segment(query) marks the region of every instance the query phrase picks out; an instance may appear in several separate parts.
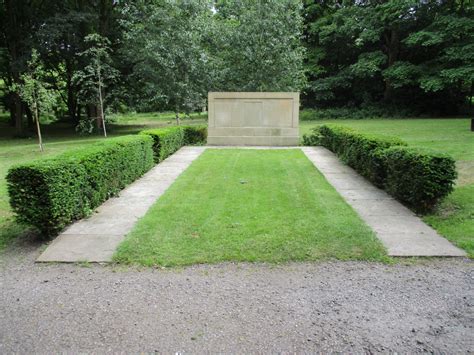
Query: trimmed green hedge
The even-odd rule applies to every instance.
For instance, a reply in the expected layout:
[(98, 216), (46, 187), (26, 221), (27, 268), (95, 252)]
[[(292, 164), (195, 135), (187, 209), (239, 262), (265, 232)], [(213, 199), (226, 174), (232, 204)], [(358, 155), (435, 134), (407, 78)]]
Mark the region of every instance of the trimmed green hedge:
[(322, 145), (335, 153), (346, 163), (378, 186), (385, 189), (396, 198), (418, 211), (426, 211), (432, 209), (438, 201), (448, 195), (452, 190), (456, 176), (455, 163), (451, 157), (427, 151), (407, 147), (405, 142), (397, 138), (376, 136), (357, 132), (349, 128), (333, 125), (323, 125), (313, 130), (312, 134), (303, 136), (303, 144), (308, 145)]
[(85, 217), (96, 207), (142, 175), (153, 166), (153, 160), (152, 139), (145, 136), (126, 136), (118, 138), (112, 138), (75, 151), (62, 154), (54, 158), (37, 161), (12, 167), (7, 174), (7, 180), (11, 206), (17, 217), (18, 221), (34, 226), (45, 236), (50, 236), (56, 234), (72, 221)]
[(349, 128), (329, 125), (325, 125), (320, 128), (319, 132), (321, 144), (337, 154), (343, 161), (356, 170), (362, 175), (366, 177), (378, 186), (382, 186), (385, 178), (385, 171), (383, 163), (380, 159), (380, 151), (389, 147), (399, 145), (407, 145), (402, 140), (392, 137), (377, 137), (373, 135), (358, 133)]
[(386, 168), (386, 175), (385, 187), (388, 192), (398, 199), (405, 202), (409, 205), (423, 211), (430, 210), (442, 198), (448, 195), (453, 190), (454, 182), (457, 176), (454, 159), (446, 155), (432, 152), (428, 152), (413, 148), (397, 147), (391, 147), (383, 152), (384, 163)]
[(207, 139), (207, 128), (204, 126), (177, 126), (175, 127), (171, 127), (145, 130), (140, 132), (140, 135), (144, 135), (151, 136), (153, 140), (154, 159), (156, 163), (159, 163), (185, 145), (196, 145), (205, 144)]
[(152, 129), (139, 132), (140, 135), (150, 136), (153, 140), (153, 148), (154, 160), (157, 164), (162, 161), (175, 152), (184, 145), (184, 130), (180, 127), (172, 127), (168, 128)]
[(184, 145), (202, 145), (206, 144), (207, 140), (207, 126), (201, 125), (197, 125), (199, 126), (183, 126), (184, 134)]

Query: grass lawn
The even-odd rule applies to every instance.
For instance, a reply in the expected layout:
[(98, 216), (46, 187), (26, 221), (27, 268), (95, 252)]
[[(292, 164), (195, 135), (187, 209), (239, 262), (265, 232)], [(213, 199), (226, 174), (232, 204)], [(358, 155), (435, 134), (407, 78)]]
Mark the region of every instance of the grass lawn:
[(399, 137), (407, 142), (410, 146), (426, 148), (450, 154), (456, 160), (457, 170), (459, 175), (455, 191), (444, 200), (433, 214), (424, 217), (425, 222), (431, 225), (442, 235), (460, 247), (467, 251), (470, 257), (474, 259), (474, 132), (469, 131), (470, 119), (416, 119), (384, 120), (343, 120), (309, 121), (301, 122), (301, 134), (308, 132), (319, 124), (332, 123), (348, 126), (360, 131), (383, 135), (387, 135)]
[[(419, 119), (409, 120), (402, 120), (343, 120), (307, 121), (301, 122), (301, 134), (322, 123), (334, 123), (350, 126), (358, 130), (384, 135), (398, 136), (413, 146), (423, 147), (445, 152), (456, 158), (459, 177), (455, 191), (445, 200), (434, 214), (424, 217), (425, 221), (430, 224), (443, 235), (467, 251), (474, 258), (474, 133), (469, 131), (469, 119)], [(44, 125), (43, 130), (46, 150), (43, 154), (38, 151), (36, 139), (13, 139), (13, 129), (7, 125), (7, 115), (0, 115), (0, 251), (14, 239), (26, 232), (26, 228), (15, 223), (9, 206), (5, 178), (8, 169), (14, 164), (56, 155), (94, 142), (103, 138), (96, 136), (80, 136), (69, 126), (59, 123)], [(130, 114), (114, 116), (115, 123), (109, 126), (110, 135), (132, 134), (146, 128), (175, 125), (174, 115), (169, 113), (152, 113), (150, 114)], [(183, 124), (205, 124), (205, 115), (195, 115), (183, 120)]]
[[(43, 131), (45, 151), (40, 154), (35, 136), (28, 139), (13, 139), (14, 129), (8, 125), (8, 118), (6, 114), (0, 116), (0, 252), (15, 238), (29, 231), (25, 226), (18, 225), (14, 220), (8, 201), (7, 186), (5, 179), (8, 170), (12, 165), (54, 156), (66, 151), (76, 149), (103, 139), (100, 135), (82, 136), (76, 133), (71, 126), (60, 123), (56, 123), (42, 126)], [(134, 114), (122, 115), (115, 117), (115, 123), (109, 126), (109, 135), (114, 136), (126, 134), (133, 134), (145, 128), (166, 126), (175, 124), (174, 117), (170, 114), (150, 113), (152, 114)], [(204, 116), (193, 116), (192, 119), (182, 119), (183, 124), (201, 124), (205, 122)]]
[(257, 150), (233, 149), (225, 150), (209, 149), (202, 154), (177, 180), (138, 223), (118, 249), (114, 259), (118, 262), (167, 266), (186, 265), (196, 263), (213, 263), (225, 261), (248, 261), (275, 262), (313, 260), (332, 258), (340, 259), (387, 260), (384, 249), (371, 231), (328, 183), (300, 150)]

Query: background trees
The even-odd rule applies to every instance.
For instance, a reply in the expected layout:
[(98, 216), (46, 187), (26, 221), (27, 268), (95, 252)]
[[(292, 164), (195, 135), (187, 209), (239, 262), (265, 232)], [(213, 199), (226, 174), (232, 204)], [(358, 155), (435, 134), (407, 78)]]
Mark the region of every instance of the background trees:
[(60, 96), (55, 105), (56, 117), (76, 126), (92, 120), (100, 110), (98, 103), (83, 99), (87, 81), (74, 79), (93, 65), (93, 57), (80, 54), (91, 50), (95, 45), (86, 39), (88, 35), (96, 34), (110, 43), (107, 62), (111, 71), (116, 73), (116, 80), (109, 82), (105, 94), (104, 109), (141, 111), (170, 110), (180, 113), (201, 109), (205, 104), (207, 92), (214, 90), (302, 91), (303, 105), (318, 108), (346, 107), (351, 108), (383, 107), (398, 112), (448, 115), (466, 112), (472, 104), (474, 85), (474, 4), (464, 0), (281, 0), (201, 0), (191, 1), (151, 0), (122, 1), (112, 0), (0, 0), (0, 101), (18, 135), (27, 134), (34, 126), (32, 107), (13, 89), (20, 85), (33, 49), (37, 50), (44, 66), (45, 82)]
[(122, 21), (125, 41), (123, 49), (123, 56), (128, 60), (130, 96), (135, 99), (130, 104), (156, 110), (165, 107), (175, 112), (178, 125), (180, 112), (190, 113), (205, 106), (205, 100), (207, 92), (212, 85), (212, 63), (205, 42), (210, 34), (209, 31), (212, 20), (211, 1), (181, 2), (153, 1), (137, 1), (124, 7), (122, 11), (123, 17)]
[(374, 104), (393, 105), (414, 111), (435, 114), (456, 114), (472, 100), (474, 45), (474, 9), (472, 3), (465, 1), (419, 1), (411, 0), (369, 1), (305, 1), (306, 34), (305, 41), (307, 48), (306, 66), (309, 83), (305, 97), (306, 105), (321, 107), (348, 106), (355, 107)]
[(301, 40), (303, 27), (302, 4), (299, 0), (262, 1), (244, 0), (240, 1), (226, 0), (219, 0), (216, 4), (216, 17), (220, 30), (220, 39), (215, 55), (220, 58), (221, 81), (217, 84), (220, 90), (233, 91), (299, 91), (304, 87), (305, 78), (302, 66), (303, 62), (304, 50)]

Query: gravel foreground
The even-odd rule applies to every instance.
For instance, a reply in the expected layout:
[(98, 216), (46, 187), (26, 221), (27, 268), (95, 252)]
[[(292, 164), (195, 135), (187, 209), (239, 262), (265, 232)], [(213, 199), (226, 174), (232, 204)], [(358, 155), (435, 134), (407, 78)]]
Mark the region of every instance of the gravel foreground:
[(359, 262), (292, 263), (283, 265), (235, 264), (203, 265), (181, 269), (140, 269), (94, 265), (89, 267), (63, 264), (47, 265), (33, 264), (39, 253), (38, 247), (27, 251), (11, 250), (0, 256), (0, 353), (136, 353), (140, 352), (185, 353), (222, 352), (226, 353), (315, 352), (403, 352), (465, 353), (474, 352), (474, 262), (464, 259), (434, 259), (395, 265)]

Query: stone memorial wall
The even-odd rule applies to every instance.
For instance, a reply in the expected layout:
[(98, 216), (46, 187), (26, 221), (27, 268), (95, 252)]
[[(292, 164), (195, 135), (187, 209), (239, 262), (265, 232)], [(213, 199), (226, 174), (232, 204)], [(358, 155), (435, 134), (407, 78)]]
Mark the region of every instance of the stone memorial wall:
[(294, 146), (299, 144), (299, 93), (287, 92), (210, 92), (208, 96), (208, 145), (271, 146)]

